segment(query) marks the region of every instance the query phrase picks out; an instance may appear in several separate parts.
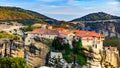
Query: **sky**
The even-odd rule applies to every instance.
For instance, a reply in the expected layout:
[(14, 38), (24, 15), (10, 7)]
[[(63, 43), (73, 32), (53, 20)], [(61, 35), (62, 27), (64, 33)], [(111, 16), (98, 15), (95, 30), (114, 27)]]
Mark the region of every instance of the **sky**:
[(52, 18), (59, 20), (67, 20), (65, 21), (76, 19), (74, 18), (79, 18), (90, 13), (100, 12), (104, 12), (110, 14), (118, 16), (120, 16), (120, 0), (0, 0), (0, 6), (9, 6), (20, 7), (24, 9), (35, 11), (45, 15)]

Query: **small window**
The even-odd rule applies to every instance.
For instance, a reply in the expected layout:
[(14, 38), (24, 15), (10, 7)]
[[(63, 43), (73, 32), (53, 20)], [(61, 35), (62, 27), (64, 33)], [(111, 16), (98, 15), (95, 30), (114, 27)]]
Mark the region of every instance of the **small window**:
[(8, 31), (11, 33), (12, 33), (12, 31)]
[(100, 44), (100, 41), (97, 41), (97, 44)]
[(89, 38), (87, 38), (87, 42), (89, 42)]
[(30, 40), (27, 41), (30, 42)]
[(94, 43), (93, 46), (94, 48)]
[(97, 48), (97, 45), (95, 45), (95, 48)]
[(100, 37), (98, 37), (98, 40), (100, 40)]

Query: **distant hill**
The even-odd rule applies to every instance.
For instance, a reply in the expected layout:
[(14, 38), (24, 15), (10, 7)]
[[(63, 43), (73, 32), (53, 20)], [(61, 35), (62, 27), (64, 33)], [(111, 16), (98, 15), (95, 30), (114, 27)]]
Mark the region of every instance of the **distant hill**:
[(96, 13), (92, 13), (87, 15), (80, 18), (75, 19), (70, 22), (79, 21), (92, 21), (103, 20), (107, 20), (116, 19), (120, 19), (120, 17), (111, 15), (103, 12), (100, 12)]
[(87, 15), (80, 18), (75, 19), (71, 21), (69, 21), (73, 24), (75, 24), (75, 28), (85, 30), (94, 31), (105, 35), (106, 36), (111, 37), (116, 36), (114, 37), (119, 37), (120, 39), (120, 17), (111, 15), (103, 12), (100, 12), (96, 13), (92, 13)]
[(46, 23), (55, 24), (59, 22), (55, 19), (53, 19), (44, 15), (41, 14), (33, 11), (27, 10), (21, 8), (15, 7), (8, 7), (0, 6), (0, 21), (16, 21), (25, 25), (30, 25), (36, 23), (43, 23), (48, 22)]

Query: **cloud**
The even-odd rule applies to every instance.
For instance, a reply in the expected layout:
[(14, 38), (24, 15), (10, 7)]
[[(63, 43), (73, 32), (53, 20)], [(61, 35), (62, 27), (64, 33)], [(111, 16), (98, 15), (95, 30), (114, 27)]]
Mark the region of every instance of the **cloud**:
[(112, 1), (114, 2), (108, 2), (109, 5), (119, 5), (120, 3), (120, 2), (116, 1)]
[(57, 0), (35, 0), (37, 1), (48, 2), (53, 2)]

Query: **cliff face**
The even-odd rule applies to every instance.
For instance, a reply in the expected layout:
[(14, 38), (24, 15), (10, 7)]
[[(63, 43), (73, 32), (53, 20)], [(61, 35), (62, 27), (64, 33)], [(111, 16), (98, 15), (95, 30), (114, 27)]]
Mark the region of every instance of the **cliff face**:
[(99, 22), (95, 21), (97, 22), (85, 22), (81, 23), (83, 22), (77, 22), (79, 23), (75, 25), (77, 29), (87, 30), (92, 31), (94, 31), (98, 33), (104, 34), (106, 36), (112, 37), (113, 36), (120, 37), (120, 21), (112, 22), (106, 21), (108, 22)]
[(105, 49), (104, 54), (105, 52), (104, 56), (105, 56), (103, 64), (104, 68), (109, 66), (110, 67), (115, 68), (119, 68), (119, 52), (116, 47), (114, 47), (108, 46), (110, 47), (105, 47)]
[(92, 13), (87, 15), (80, 18), (75, 19), (69, 22), (76, 24), (77, 22), (78, 24), (77, 23), (76, 28), (81, 29), (93, 31), (97, 31), (96, 32), (104, 34), (106, 36), (111, 36), (109, 37), (114, 36), (120, 37), (120, 17), (118, 16), (114, 16), (103, 12), (99, 12), (97, 13)]
[(116, 47), (105, 47), (105, 49), (103, 50), (99, 50), (90, 46), (84, 46), (83, 49), (84, 47), (84, 52), (87, 57), (88, 57), (87, 59), (87, 63), (84, 67), (83, 65), (83, 68), (118, 68), (119, 62), (119, 52)]
[(97, 49), (90, 46), (86, 46), (82, 48), (86, 49), (84, 50), (85, 54), (88, 58), (87, 57), (87, 62), (86, 66), (82, 67), (85, 68), (83, 67), (90, 68), (102, 68), (102, 63), (101, 65), (102, 59), (102, 51), (101, 50), (97, 50)]
[(45, 63), (46, 56), (48, 52), (48, 46), (39, 41), (39, 42), (34, 41), (31, 45), (27, 46), (26, 46), (25, 50), (26, 50), (25, 54), (27, 63), (29, 67), (30, 66), (32, 68), (37, 67), (41, 65), (44, 65)]

